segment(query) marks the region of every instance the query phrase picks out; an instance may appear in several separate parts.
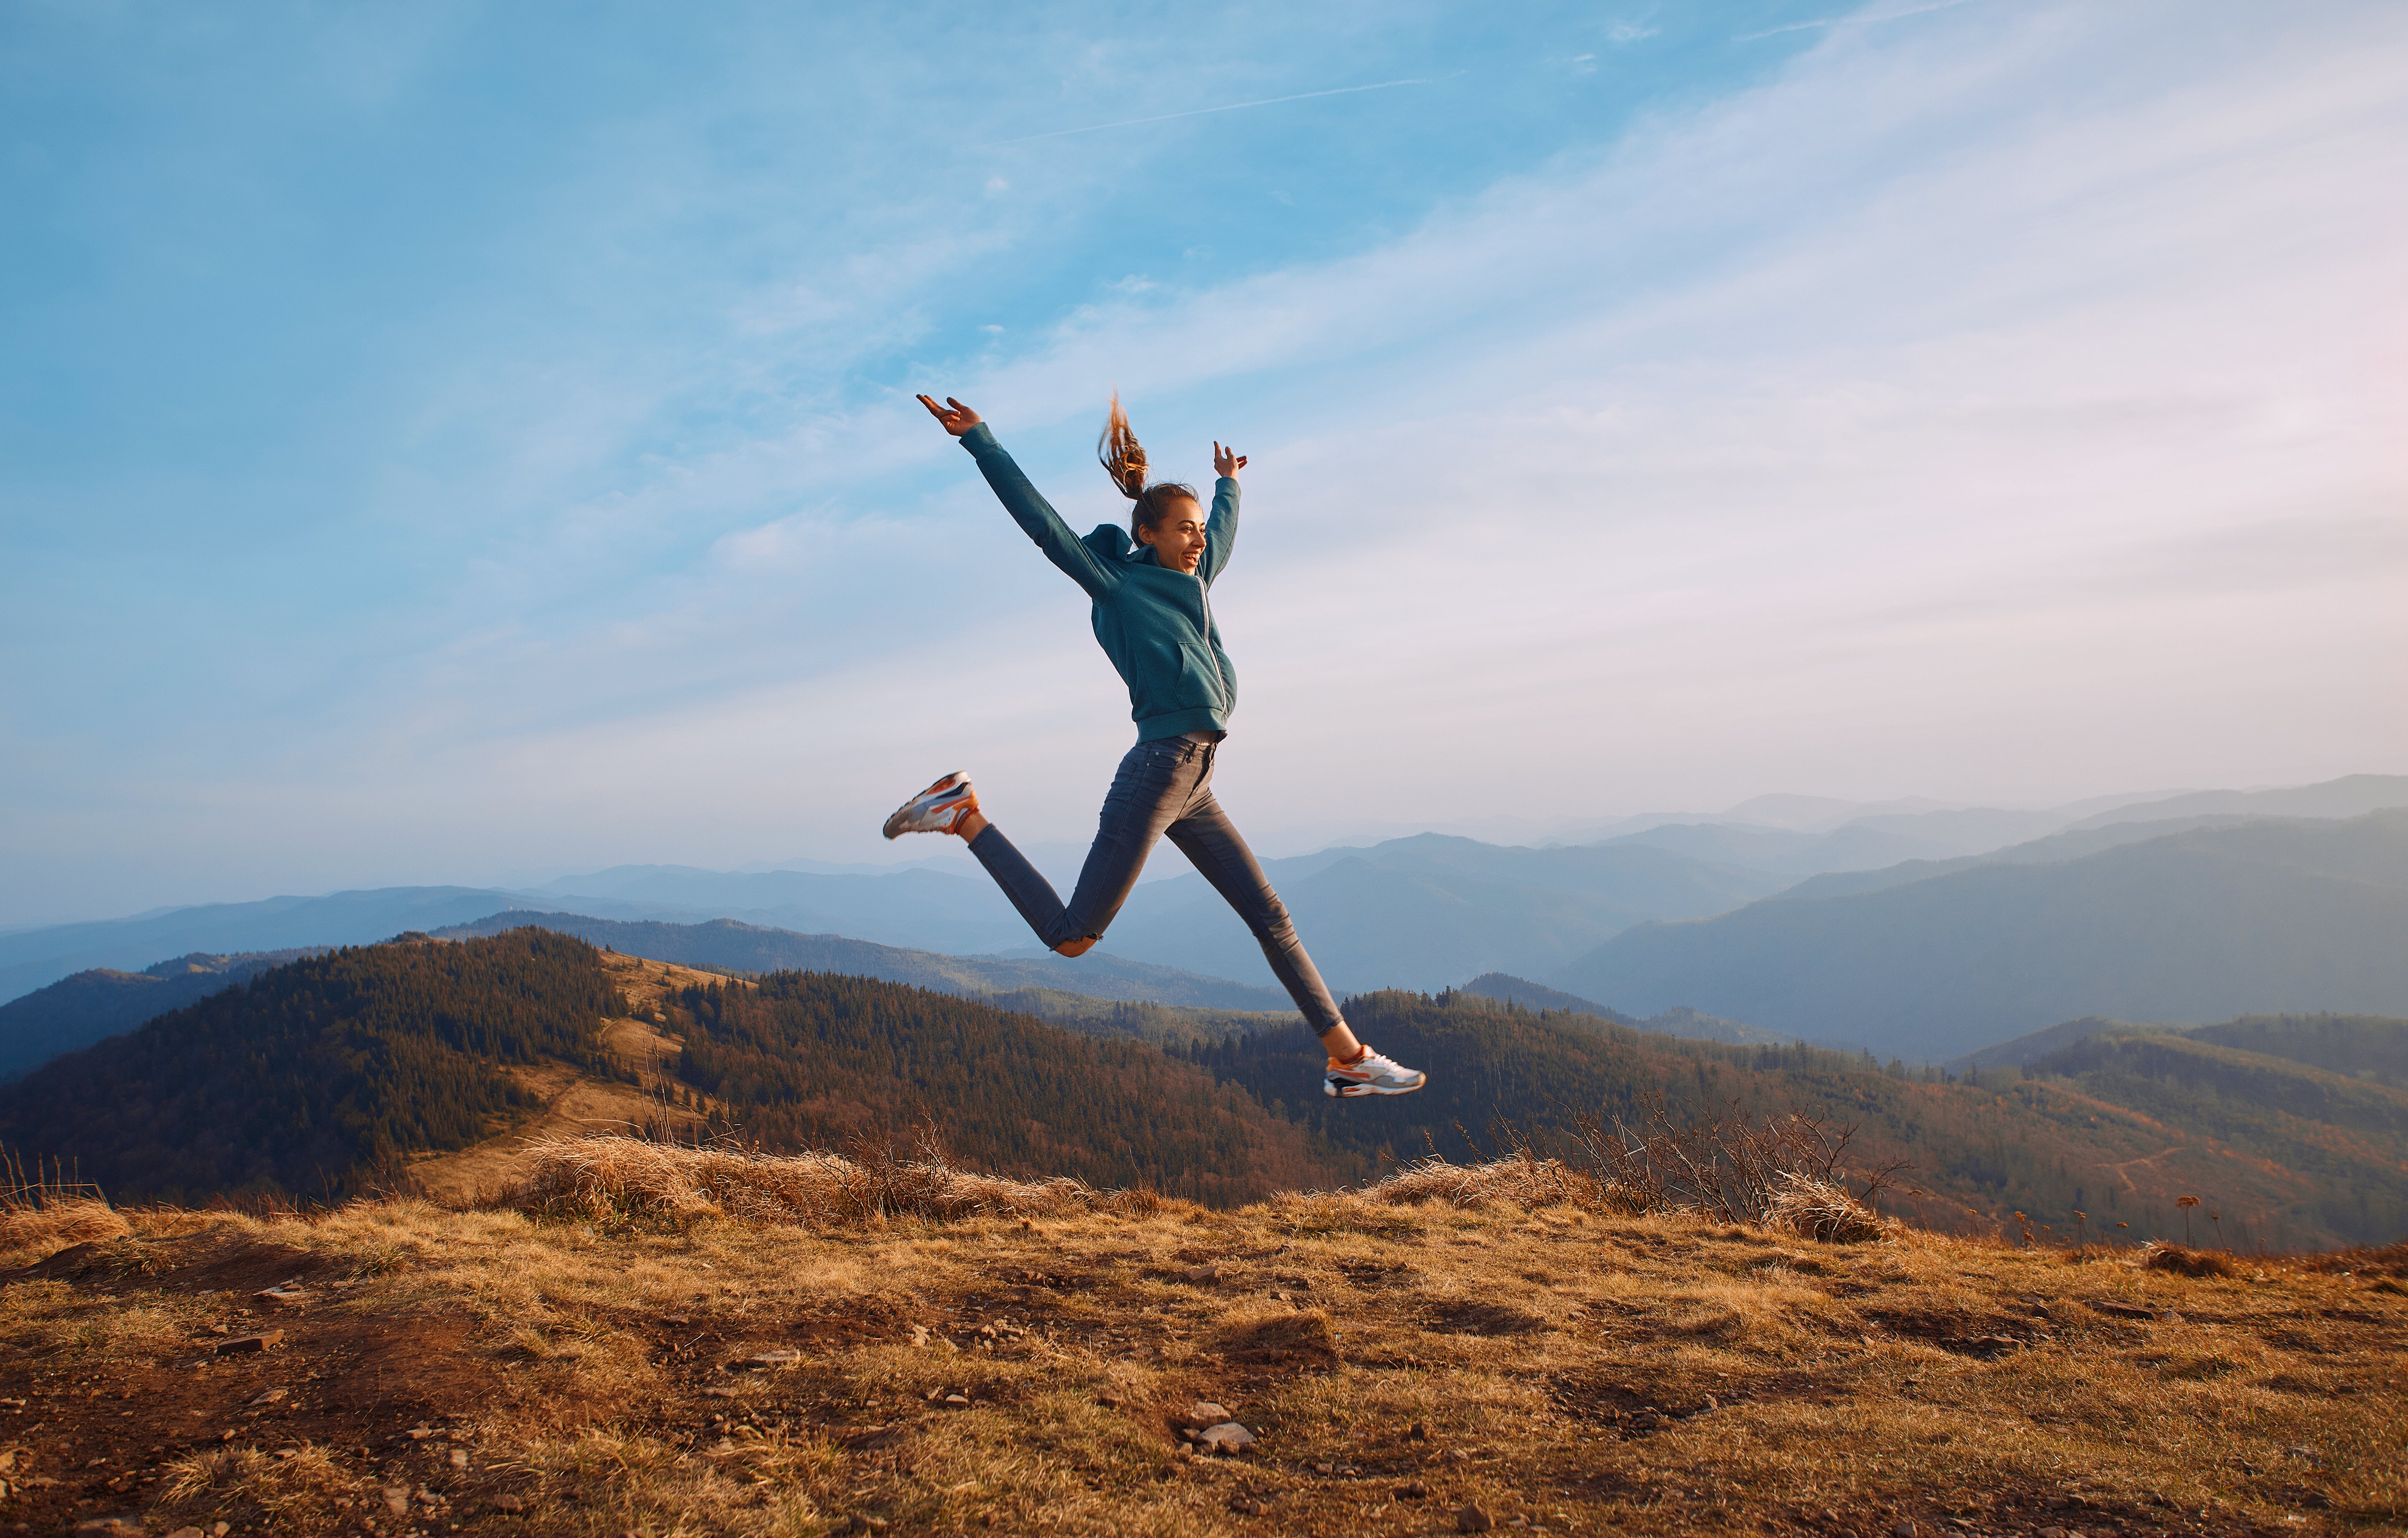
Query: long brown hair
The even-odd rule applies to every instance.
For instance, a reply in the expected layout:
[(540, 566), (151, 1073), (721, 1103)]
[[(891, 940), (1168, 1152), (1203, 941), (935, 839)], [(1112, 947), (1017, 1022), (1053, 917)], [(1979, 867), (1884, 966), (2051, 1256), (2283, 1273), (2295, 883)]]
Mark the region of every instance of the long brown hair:
[(1115, 389), (1112, 394), (1109, 417), (1097, 447), (1099, 463), (1124, 496), (1132, 500), (1131, 537), (1160, 525), (1174, 502), (1183, 499), (1200, 506), (1201, 500), (1192, 487), (1179, 483), (1147, 483), (1148, 459), (1134, 433)]

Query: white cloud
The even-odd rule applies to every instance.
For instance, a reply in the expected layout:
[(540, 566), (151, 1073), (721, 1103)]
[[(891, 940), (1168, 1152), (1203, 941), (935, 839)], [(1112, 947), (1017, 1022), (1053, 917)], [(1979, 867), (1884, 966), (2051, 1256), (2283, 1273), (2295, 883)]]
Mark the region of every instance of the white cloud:
[[(958, 377), (901, 380), (984, 408), (1074, 521), (1119, 511), (1085, 455), (1105, 389), (1119, 383), (1167, 469), (1220, 437), (1254, 455), (1239, 561), (1215, 599), (1246, 698), (1226, 771), (1230, 803), (1263, 827), (1312, 820), (1341, 796), (1354, 818), (1447, 819), (1544, 802), (1576, 771), (1586, 812), (1725, 805), (1765, 790), (2038, 801), (2140, 784), (2288, 781), (2401, 763), (2408, 735), (2381, 675), (2406, 648), (2401, 310), (2408, 211), (2379, 194), (2408, 153), (2408, 16), (2372, 4), (2285, 13), (2161, 4), (1949, 7), (1911, 27), (1842, 27), (1768, 86), (1505, 183), (1376, 250), (1203, 290), (1127, 288)], [(1078, 837), (1126, 731), (1125, 706), (1072, 591), (1002, 518), (964, 459), (902, 394), (796, 398), (739, 439), (681, 452), (629, 493), (587, 501), (473, 587), (456, 628), (478, 636), (361, 708), (386, 723), (330, 779), (165, 792), (170, 811), (277, 818), (344, 860), (359, 809), (417, 830), (414, 880), (579, 857), (609, 825), (618, 856), (722, 863), (802, 852), (861, 858), (896, 792), (967, 760), (1031, 837)], [(914, 293), (976, 264), (969, 235), (753, 300), (763, 332), (853, 357), (910, 330)], [(725, 507), (765, 509), (693, 561), (666, 563), (645, 611), (538, 631), (497, 623), (545, 563), (671, 532)], [(588, 423), (621, 432), (646, 397), (634, 389)]]

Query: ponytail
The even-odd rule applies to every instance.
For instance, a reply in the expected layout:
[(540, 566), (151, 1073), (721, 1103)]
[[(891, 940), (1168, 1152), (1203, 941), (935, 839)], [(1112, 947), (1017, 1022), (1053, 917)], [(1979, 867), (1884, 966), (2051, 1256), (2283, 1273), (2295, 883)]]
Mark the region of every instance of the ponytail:
[(1131, 537), (1160, 524), (1172, 503), (1181, 500), (1201, 504), (1193, 488), (1178, 483), (1147, 484), (1148, 456), (1135, 435), (1114, 389), (1109, 417), (1097, 447), (1098, 461), (1118, 490), (1132, 502)]
[(1133, 501), (1141, 499), (1146, 486), (1147, 455), (1134, 434), (1115, 388), (1112, 394), (1108, 421), (1098, 442), (1098, 461), (1123, 494)]

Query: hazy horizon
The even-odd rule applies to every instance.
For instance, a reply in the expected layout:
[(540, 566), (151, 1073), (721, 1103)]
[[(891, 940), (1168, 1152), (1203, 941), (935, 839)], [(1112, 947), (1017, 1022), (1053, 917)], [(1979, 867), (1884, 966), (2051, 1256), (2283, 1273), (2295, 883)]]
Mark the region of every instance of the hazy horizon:
[[(1651, 827), (1681, 822), (1719, 822), (1802, 833), (1826, 832), (1856, 820), (1930, 811), (1991, 810), (2062, 813), (2070, 822), (2088, 814), (2208, 790), (2254, 794), (2301, 788), (2286, 785), (2183, 786), (2109, 792), (2037, 805), (2003, 806), (1915, 795), (1861, 803), (1786, 791), (1763, 792), (1719, 809), (1662, 810), (1602, 816), (1555, 833), (1513, 826), (1519, 819), (1500, 816), (1276, 827), (1260, 830), (1254, 846), (1268, 861), (1433, 833), (1508, 846), (1597, 843)], [(61, 924), (120, 919), (184, 908), (420, 885), (538, 893), (552, 883), (619, 869), (651, 866), (733, 874), (819, 867), (881, 874), (929, 867), (980, 878), (980, 867), (955, 841), (924, 836), (883, 845), (868, 859), (839, 860), (806, 852), (718, 867), (676, 859), (624, 861), (599, 858), (544, 867), (449, 875), (423, 881), (337, 880), (325, 887), (259, 889), (165, 900), (135, 909), (0, 919), (0, 933)], [(1072, 881), (1086, 847), (1082, 840), (1029, 840), (1024, 851), (1060, 884)], [(1168, 842), (1158, 847), (1140, 880), (1147, 883), (1172, 878), (1192, 869)], [(1765, 816), (1762, 803), (1827, 803), (1828, 808), (1788, 808), (1789, 816)]]
[(0, 22), (10, 156), (0, 421), (0, 925), (122, 915), (172, 904), (641, 863), (874, 862), (936, 852), (878, 840), (885, 812), (940, 772), (967, 768), (1016, 840), (1082, 841), (1131, 726), (1079, 593), (1036, 554), (910, 392), (967, 399), (1079, 528), (1120, 516), (1090, 446), (1115, 385), (1164, 474), (1200, 479), (1214, 438), (1251, 454), (1241, 539), (1212, 601), (1242, 685), (1218, 789), (1268, 853), (1330, 829), (1579, 820), (1738, 805), (1765, 792), (2041, 807), (2144, 787), (2294, 786), (2408, 763), (2408, 205), (2377, 192), (2408, 159), (2408, 10), (2365, 0), (2277, 12), (2230, 0), (1865, 7), (1735, 0), (1681, 7), (1030, 7), (957, 27), (902, 13), (569, 11), (489, 5), (265, 17), (18, 8)]

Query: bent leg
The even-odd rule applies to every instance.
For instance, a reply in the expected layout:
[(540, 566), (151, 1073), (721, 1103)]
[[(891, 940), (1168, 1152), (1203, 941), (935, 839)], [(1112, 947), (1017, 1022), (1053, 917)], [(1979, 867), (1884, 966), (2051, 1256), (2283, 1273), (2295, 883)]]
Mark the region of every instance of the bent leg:
[(1273, 971), (1312, 1028), (1326, 1038), (1338, 1032), (1346, 1032), (1343, 1041), (1331, 1047), (1333, 1055), (1360, 1052), (1337, 1004), (1297, 933), (1292, 919), (1245, 842), (1209, 790), (1167, 830), (1169, 838), (1231, 905), (1260, 945)]
[(1080, 933), (1051, 884), (1011, 844), (991, 822), (968, 843), (969, 849), (1043, 944), (1051, 949), (1078, 939)]
[(1063, 904), (1053, 887), (991, 822), (969, 840), (969, 848), (1045, 946), (1077, 955), (1104, 932), (1131, 891), (1155, 842), (1191, 797), (1201, 770), (1197, 745), (1173, 739), (1136, 745), (1122, 760), (1099, 817), (1098, 831), (1069, 904)]

